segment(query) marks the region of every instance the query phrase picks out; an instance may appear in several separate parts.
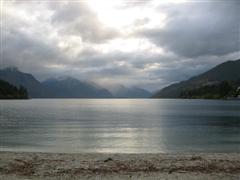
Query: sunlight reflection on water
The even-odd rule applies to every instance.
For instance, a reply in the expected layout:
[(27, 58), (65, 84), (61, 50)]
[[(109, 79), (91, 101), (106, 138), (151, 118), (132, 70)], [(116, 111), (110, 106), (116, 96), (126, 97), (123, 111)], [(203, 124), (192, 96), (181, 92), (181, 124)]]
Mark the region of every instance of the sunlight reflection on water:
[(93, 152), (116, 153), (146, 153), (192, 151), (197, 152), (240, 152), (240, 105), (239, 101), (224, 101), (190, 100), (124, 99), (34, 99), (30, 100), (0, 100), (0, 142), (1, 150), (22, 151), (61, 152)]

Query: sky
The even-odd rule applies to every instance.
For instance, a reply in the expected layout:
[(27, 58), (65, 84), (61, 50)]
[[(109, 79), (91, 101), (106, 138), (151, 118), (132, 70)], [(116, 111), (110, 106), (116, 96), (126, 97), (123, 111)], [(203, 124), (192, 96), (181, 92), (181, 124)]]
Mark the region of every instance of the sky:
[(221, 0), (215, 1), (197, 0), (193, 1), (177, 0), (89, 0), (82, 1), (74, 0), (44, 0), (40, 1), (32, 0), (1, 0), (1, 56), (0, 67), (14, 66), (25, 72), (32, 73), (38, 80), (42, 81), (50, 77), (71, 76), (81, 80), (93, 81), (103, 86), (114, 83), (130, 86), (139, 86), (151, 91), (155, 91), (172, 83), (187, 79), (205, 71), (225, 61), (240, 58), (240, 1), (231, 0), (225, 1)]

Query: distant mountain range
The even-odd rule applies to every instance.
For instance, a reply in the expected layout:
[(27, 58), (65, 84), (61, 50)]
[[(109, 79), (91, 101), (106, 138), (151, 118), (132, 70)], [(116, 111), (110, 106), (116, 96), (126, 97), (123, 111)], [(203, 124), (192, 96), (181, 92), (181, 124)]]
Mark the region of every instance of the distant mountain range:
[(111, 98), (112, 94), (107, 90), (103, 88), (94, 86), (87, 82), (80, 81), (71, 77), (62, 77), (58, 78), (55, 78), (49, 79), (41, 83), (44, 87), (48, 88), (49, 92), (50, 92), (49, 97), (54, 98)]
[(0, 79), (6, 81), (11, 84), (18, 87), (22, 86), (26, 88), (28, 92), (30, 97), (35, 98), (146, 98), (151, 96), (152, 94), (146, 90), (135, 87), (134, 88), (130, 88), (120, 85), (113, 91), (108, 90), (96, 84), (91, 82), (81, 81), (77, 79), (70, 77), (51, 78), (43, 82), (39, 82), (33, 75), (19, 71), (17, 68), (8, 68), (0, 70)]
[(113, 96), (113, 97), (118, 98), (148, 98), (152, 96), (152, 95), (153, 94), (148, 91), (144, 89), (136, 87), (127, 87), (122, 85), (116, 84), (112, 85), (107, 86), (107, 88)]
[(173, 84), (160, 90), (152, 96), (152, 94), (146, 90), (136, 87), (127, 87), (119, 84), (109, 85), (105, 88), (91, 82), (83, 81), (67, 76), (58, 78), (51, 78), (43, 82), (39, 82), (33, 75), (19, 71), (17, 68), (8, 68), (0, 70), (0, 79), (18, 88), (21, 86), (26, 88), (30, 97), (35, 98), (146, 98), (150, 97), (157, 98), (200, 98), (215, 99), (239, 96), (240, 76), (240, 60), (228, 61), (219, 65), (204, 73), (181, 82)]
[(0, 79), (6, 81), (11, 84), (18, 87), (22, 86), (26, 88), (27, 89), (30, 96), (33, 97), (46, 97), (48, 94), (48, 90), (37, 80), (30, 74), (21, 72), (16, 68), (10, 67), (12, 68), (8, 68), (0, 70)]
[(164, 88), (156, 93), (151, 97), (155, 98), (214, 98), (216, 99), (221, 98), (225, 98), (228, 96), (236, 96), (235, 92), (240, 84), (240, 59), (238, 60), (225, 62), (202, 74), (198, 76), (193, 77), (188, 80), (173, 84), (169, 86)]

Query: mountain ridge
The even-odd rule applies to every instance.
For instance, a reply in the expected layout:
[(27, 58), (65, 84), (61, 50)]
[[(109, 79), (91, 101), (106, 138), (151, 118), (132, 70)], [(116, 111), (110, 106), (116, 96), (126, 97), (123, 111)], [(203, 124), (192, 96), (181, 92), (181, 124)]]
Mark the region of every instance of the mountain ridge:
[(7, 68), (0, 70), (0, 79), (6, 81), (11, 84), (18, 87), (22, 86), (26, 88), (28, 91), (30, 97), (42, 97), (46, 96), (46, 93), (47, 91), (42, 85), (32, 74), (26, 73), (19, 71), (17, 68), (13, 67), (9, 67), (11, 68)]
[(118, 93), (113, 93), (109, 90), (93, 82), (79, 80), (70, 76), (62, 76), (55, 78), (50, 78), (42, 82), (38, 81), (32, 74), (21, 72), (17, 68), (13, 67), (8, 67), (10, 68), (0, 69), (0, 79), (4, 80), (13, 85), (18, 87), (22, 86), (27, 89), (31, 98), (147, 98), (151, 96), (151, 93), (143, 89), (135, 87), (126, 87), (121, 84), (122, 89), (119, 89)]
[(50, 97), (53, 98), (109, 98), (113, 96), (105, 89), (103, 88), (97, 88), (86, 82), (81, 81), (77, 79), (70, 77), (65, 78), (59, 77), (61, 78), (52, 78), (42, 82), (43, 85), (49, 89), (51, 89), (51, 93)]
[(208, 85), (212, 83), (214, 84), (214, 83), (226, 81), (236, 81), (240, 79), (240, 59), (234, 61), (233, 60), (224, 62), (205, 72), (197, 76), (192, 77), (187, 80), (172, 84), (156, 92), (152, 97), (155, 98), (180, 98), (182, 92), (186, 90), (189, 90), (199, 88), (203, 86)]
[(115, 85), (111, 85), (107, 86), (107, 88), (112, 94), (115, 98), (147, 98), (151, 97), (152, 93), (144, 89), (138, 87), (132, 86), (134, 87), (127, 87), (123, 85), (119, 84), (113, 84)]

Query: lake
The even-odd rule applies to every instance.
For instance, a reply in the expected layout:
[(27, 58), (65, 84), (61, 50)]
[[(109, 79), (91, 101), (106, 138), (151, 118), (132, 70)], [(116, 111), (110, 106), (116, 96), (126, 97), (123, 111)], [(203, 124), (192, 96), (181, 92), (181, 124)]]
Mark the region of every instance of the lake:
[(240, 101), (206, 100), (140, 99), (33, 99), (29, 100), (0, 100), (0, 151), (7, 151), (57, 152), (78, 153), (84, 152), (93, 153), (159, 153), (192, 152), (240, 152)]

